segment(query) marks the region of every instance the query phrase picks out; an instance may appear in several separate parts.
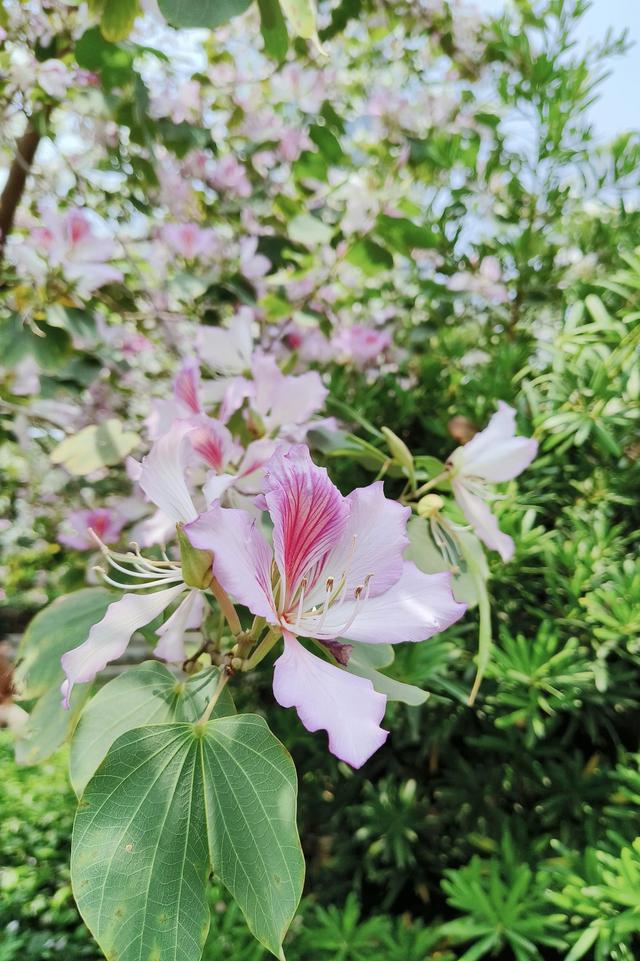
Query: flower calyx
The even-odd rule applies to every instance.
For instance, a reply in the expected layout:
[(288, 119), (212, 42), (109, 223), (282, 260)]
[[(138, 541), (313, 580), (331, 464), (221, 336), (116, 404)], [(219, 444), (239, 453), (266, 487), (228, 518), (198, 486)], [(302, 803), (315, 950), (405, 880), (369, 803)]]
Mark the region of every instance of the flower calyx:
[(194, 548), (184, 532), (182, 524), (176, 524), (178, 542), (180, 549), (180, 561), (184, 583), (188, 586), (204, 590), (211, 586), (213, 579), (213, 555), (208, 551)]

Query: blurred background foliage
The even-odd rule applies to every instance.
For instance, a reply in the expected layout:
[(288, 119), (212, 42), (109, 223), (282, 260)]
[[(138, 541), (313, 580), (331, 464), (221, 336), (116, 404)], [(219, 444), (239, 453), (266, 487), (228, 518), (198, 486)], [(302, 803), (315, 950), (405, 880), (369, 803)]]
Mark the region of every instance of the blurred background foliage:
[[(431, 692), (422, 707), (392, 704), (387, 715), (393, 738), (357, 773), (328, 755), (322, 736), (307, 735), (292, 713), (273, 708), (268, 663), (238, 693), (239, 707), (257, 707), (293, 754), (301, 783), (299, 825), (308, 865), (307, 895), (288, 939), (288, 959), (418, 961), (635, 960), (640, 952), (640, 574), (638, 570), (640, 364), (640, 212), (638, 206), (640, 139), (630, 132), (606, 147), (596, 143), (585, 112), (601, 74), (626, 41), (609, 37), (583, 55), (571, 43), (584, 4), (578, 0), (517, 1), (511, 13), (483, 24), (477, 46), (458, 45), (454, 4), (436, 3), (427, 18), (431, 44), (455, 67), (460, 107), (474, 122), (411, 133), (387, 123), (384, 141), (360, 151), (382, 185), (405, 147), (410, 199), (394, 196), (397, 217), (380, 211), (352, 234), (326, 201), (315, 213), (359, 275), (355, 288), (337, 286), (334, 315), (358, 302), (358, 317), (393, 306), (396, 359), (374, 373), (336, 362), (325, 368), (333, 399), (358, 414), (353, 433), (372, 442), (361, 421), (390, 425), (412, 450), (446, 459), (461, 423), (480, 429), (500, 398), (512, 404), (541, 445), (539, 457), (498, 506), (501, 526), (516, 539), (517, 555), (508, 565), (491, 556), (489, 585), (496, 644), (474, 707), (465, 703), (473, 680), (477, 630), (474, 612), (440, 638), (398, 651), (392, 673)], [(311, 144), (292, 165), (293, 195), (263, 196), (261, 217), (274, 229), (260, 243), (279, 279), (259, 296), (235, 265), (180, 295), (194, 322), (216, 323), (243, 303), (258, 304), (265, 329), (290, 311), (292, 285), (314, 276), (317, 265), (311, 242), (284, 244), (292, 224), (329, 186), (331, 166), (341, 165), (347, 103), (390, 58), (381, 34), (403, 29), (404, 44), (426, 26), (406, 18), (406, 5), (344, 0), (320, 17), (320, 39), (342, 43), (351, 67), (342, 102), (323, 101)], [(72, 902), (67, 867), (73, 805), (61, 758), (36, 771), (14, 766), (8, 738), (2, 740), (0, 907), (0, 961), (97, 958)], [(61, 499), (72, 505), (89, 482), (67, 477), (48, 508), (35, 510), (49, 453), (61, 437), (12, 391), (12, 359), (8, 357), (2, 418), (2, 613), (7, 631), (16, 631), (44, 601), (85, 583), (85, 559), (55, 542)], [(48, 355), (40, 370), (41, 398), (79, 400), (88, 424), (108, 391), (112, 407), (139, 423), (138, 382), (115, 388), (130, 361), (110, 355), (95, 335), (95, 315), (146, 329), (146, 314), (125, 288), (108, 287), (88, 307), (58, 315), (22, 285), (9, 261), (0, 338), (17, 362), (41, 349), (33, 328), (11, 328), (21, 297), (46, 335)], [(135, 68), (136, 41), (109, 42), (89, 28), (74, 48), (78, 65), (99, 73), (101, 91), (126, 137), (112, 137), (101, 165), (123, 173), (118, 199), (147, 215), (157, 200), (153, 155), (158, 146), (179, 160), (195, 147), (216, 153), (217, 145), (202, 125), (148, 116), (145, 81)], [(218, 891), (212, 898), (213, 926), (205, 958), (250, 961), (264, 956)], [(326, 452), (331, 474), (345, 491), (373, 479), (366, 460)], [(145, 376), (161, 385), (175, 365), (176, 345), (157, 328), (166, 353)], [(105, 473), (91, 482), (96, 501), (124, 490), (124, 480)], [(325, 323), (310, 294), (299, 294), (295, 313)], [(422, 76), (421, 58), (404, 55), (407, 76)], [(216, 215), (218, 200), (200, 198), (203, 222)], [(14, 428), (16, 410), (28, 420), (33, 449), (25, 448), (26, 427)], [(237, 224), (242, 201), (234, 200), (223, 216)], [(515, 115), (524, 118), (525, 134), (512, 130)], [(481, 265), (499, 264), (499, 281)], [(89, 203), (96, 189), (81, 183)], [(48, 124), (46, 97), (39, 116)], [(232, 141), (248, 152), (248, 138)]]

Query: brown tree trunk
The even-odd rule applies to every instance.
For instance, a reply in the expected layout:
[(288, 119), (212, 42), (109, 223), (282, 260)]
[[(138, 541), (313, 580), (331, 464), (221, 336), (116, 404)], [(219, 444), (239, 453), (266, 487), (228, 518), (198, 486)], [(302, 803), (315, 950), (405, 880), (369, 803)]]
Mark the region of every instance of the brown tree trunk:
[(13, 227), (16, 211), (24, 191), (27, 177), (34, 159), (41, 136), (30, 120), (27, 128), (16, 144), (16, 154), (10, 168), (7, 181), (0, 197), (0, 262), (2, 258), (6, 241)]

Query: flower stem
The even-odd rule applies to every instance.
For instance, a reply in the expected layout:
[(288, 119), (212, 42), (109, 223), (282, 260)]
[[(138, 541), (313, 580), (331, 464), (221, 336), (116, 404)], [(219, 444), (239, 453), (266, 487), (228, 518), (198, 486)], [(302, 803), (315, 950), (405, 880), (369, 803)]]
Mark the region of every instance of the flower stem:
[(271, 629), (258, 645), (250, 657), (244, 660), (241, 668), (242, 672), (252, 670), (270, 651), (280, 636), (280, 630)]
[(435, 487), (448, 476), (449, 472), (448, 471), (444, 471), (427, 482), (419, 488), (413, 493), (413, 498), (416, 499), (420, 497)]
[(210, 585), (211, 590), (216, 599), (233, 635), (236, 636), (242, 632), (241, 624), (234, 606), (226, 592), (214, 577)]
[(209, 720), (217, 702), (231, 675), (227, 669), (223, 668), (219, 674), (217, 686), (206, 708), (198, 722), (198, 724), (203, 725)]

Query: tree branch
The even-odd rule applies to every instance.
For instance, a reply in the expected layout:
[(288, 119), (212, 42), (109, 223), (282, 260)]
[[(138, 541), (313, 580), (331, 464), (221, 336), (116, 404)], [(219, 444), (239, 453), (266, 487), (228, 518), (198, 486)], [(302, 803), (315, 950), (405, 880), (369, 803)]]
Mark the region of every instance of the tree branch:
[(32, 120), (29, 120), (26, 130), (17, 142), (16, 147), (16, 153), (11, 165), (7, 181), (0, 197), (0, 262), (2, 258), (6, 241), (13, 227), (16, 211), (25, 188), (26, 180), (35, 156), (41, 137)]

